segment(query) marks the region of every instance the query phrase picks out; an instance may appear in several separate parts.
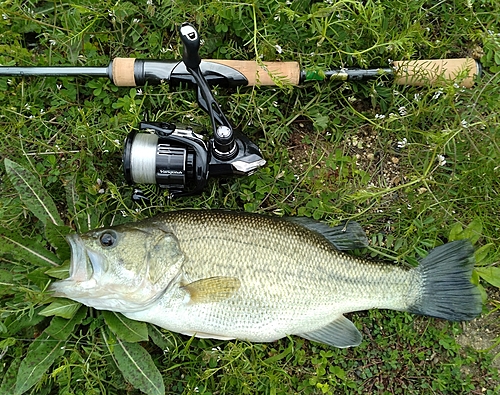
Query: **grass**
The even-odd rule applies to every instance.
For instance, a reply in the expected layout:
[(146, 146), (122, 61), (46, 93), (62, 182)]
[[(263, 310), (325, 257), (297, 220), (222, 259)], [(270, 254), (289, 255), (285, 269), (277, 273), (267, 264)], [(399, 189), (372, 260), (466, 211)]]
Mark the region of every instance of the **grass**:
[[(85, 0), (43, 2), (14, 0), (0, 3), (0, 64), (5, 65), (73, 65), (104, 66), (114, 57), (181, 59), (181, 49), (175, 26), (187, 20), (197, 26), (205, 42), (200, 51), (203, 58), (295, 60), (311, 70), (387, 65), (388, 59), (400, 60), (473, 56), (482, 60), (484, 75), (471, 90), (451, 85), (421, 88), (395, 85), (383, 80), (351, 84), (315, 83), (300, 87), (217, 89), (217, 97), (229, 119), (259, 145), (269, 164), (251, 177), (211, 181), (202, 195), (170, 201), (150, 187), (151, 205), (138, 207), (131, 199), (132, 187), (125, 184), (120, 166), (123, 139), (143, 118), (208, 126), (208, 118), (196, 105), (195, 93), (188, 88), (146, 87), (139, 90), (114, 87), (109, 81), (80, 78), (0, 78), (0, 238), (0, 388), (4, 393), (85, 394), (162, 393), (202, 393), (289, 393), (312, 394), (330, 393), (433, 394), (498, 392), (498, 371), (492, 364), (493, 354), (462, 347), (455, 342), (461, 325), (389, 311), (362, 312), (351, 316), (366, 338), (359, 348), (335, 350), (294, 337), (269, 344), (191, 339), (144, 324), (120, 321), (120, 317), (69, 304), (54, 305), (46, 288), (51, 279), (65, 276), (69, 251), (61, 235), (150, 216), (162, 211), (188, 207), (225, 208), (286, 215), (304, 215), (330, 222), (354, 218), (367, 228), (371, 243), (368, 253), (377, 258), (413, 263), (427, 250), (450, 239), (470, 237), (478, 248), (476, 277), (488, 293), (500, 285), (497, 264), (500, 258), (499, 232), (500, 86), (500, 29), (497, 0), (439, 2), (431, 1), (287, 1), (265, 0), (257, 2), (198, 1), (133, 3)], [(143, 369), (151, 373), (150, 387), (139, 373)], [(498, 306), (493, 298), (486, 306)]]

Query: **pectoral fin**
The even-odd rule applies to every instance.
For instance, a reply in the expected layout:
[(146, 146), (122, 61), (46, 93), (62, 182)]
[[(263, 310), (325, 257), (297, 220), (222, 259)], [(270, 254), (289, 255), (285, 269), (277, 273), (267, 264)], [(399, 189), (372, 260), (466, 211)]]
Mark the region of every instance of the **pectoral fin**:
[(343, 316), (341, 316), (324, 327), (312, 332), (297, 334), (297, 335), (306, 339), (323, 343), (340, 348), (344, 348), (358, 346), (361, 342), (362, 338), (361, 334), (351, 321)]
[(212, 277), (209, 278), (198, 280), (183, 286), (182, 288), (186, 290), (189, 294), (191, 303), (202, 303), (219, 302), (227, 299), (233, 295), (240, 287), (240, 281), (238, 278), (228, 277)]

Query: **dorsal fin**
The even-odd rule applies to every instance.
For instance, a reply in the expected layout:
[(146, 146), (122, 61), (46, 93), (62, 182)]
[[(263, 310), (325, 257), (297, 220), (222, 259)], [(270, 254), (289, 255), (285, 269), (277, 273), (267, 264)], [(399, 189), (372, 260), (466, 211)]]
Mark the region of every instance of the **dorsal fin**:
[(362, 227), (357, 222), (353, 221), (345, 222), (335, 227), (331, 227), (326, 224), (307, 217), (288, 217), (285, 219), (320, 234), (335, 246), (338, 250), (345, 251), (363, 248), (368, 245), (368, 240)]

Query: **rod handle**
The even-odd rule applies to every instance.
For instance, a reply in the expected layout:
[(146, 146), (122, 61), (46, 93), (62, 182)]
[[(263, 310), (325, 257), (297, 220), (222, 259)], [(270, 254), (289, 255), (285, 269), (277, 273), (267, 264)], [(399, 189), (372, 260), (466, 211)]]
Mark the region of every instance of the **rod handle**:
[(229, 60), (208, 60), (207, 61), (224, 65), (236, 69), (247, 78), (249, 86), (261, 85), (262, 86), (275, 86), (276, 84), (275, 79), (281, 81), (286, 84), (299, 85), (301, 72), (299, 63), (294, 61), (282, 62), (263, 62), (260, 64), (255, 61)]
[(134, 69), (135, 63), (135, 58), (115, 58), (112, 62), (112, 78), (114, 85), (121, 87), (132, 87), (137, 86), (135, 79)]
[(443, 85), (446, 81), (454, 81), (458, 84), (464, 87), (471, 88), (474, 84), (476, 76), (480, 76), (481, 71), (479, 62), (471, 58), (459, 58), (457, 59), (422, 60), (402, 61), (393, 61), (394, 73), (394, 83), (403, 85), (424, 86), (428, 85), (435, 86)]

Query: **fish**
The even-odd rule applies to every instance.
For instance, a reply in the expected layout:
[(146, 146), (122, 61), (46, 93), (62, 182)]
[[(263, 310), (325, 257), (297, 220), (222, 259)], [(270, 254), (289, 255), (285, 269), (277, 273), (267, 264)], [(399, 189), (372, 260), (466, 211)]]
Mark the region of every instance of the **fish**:
[(339, 348), (354, 347), (361, 343), (362, 335), (353, 322), (345, 317), (346, 313), (371, 309), (390, 309), (456, 321), (471, 320), (482, 312), (482, 301), (479, 288), (470, 281), (474, 264), (474, 248), (468, 240), (453, 241), (434, 248), (414, 267), (376, 262), (355, 256), (348, 251), (365, 247), (368, 243), (365, 232), (357, 222), (349, 221), (334, 227), (306, 217), (281, 217), (226, 210), (181, 210), (162, 213), (144, 220), (67, 236), (71, 251), (69, 278), (51, 283), (50, 289), (55, 297), (65, 297), (97, 309), (118, 312), (133, 320), (147, 322), (184, 335), (225, 340), (238, 339), (253, 342), (270, 342), (293, 335)]

